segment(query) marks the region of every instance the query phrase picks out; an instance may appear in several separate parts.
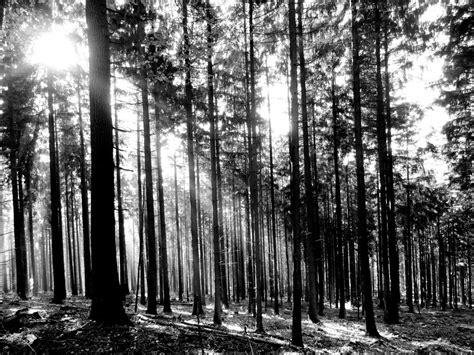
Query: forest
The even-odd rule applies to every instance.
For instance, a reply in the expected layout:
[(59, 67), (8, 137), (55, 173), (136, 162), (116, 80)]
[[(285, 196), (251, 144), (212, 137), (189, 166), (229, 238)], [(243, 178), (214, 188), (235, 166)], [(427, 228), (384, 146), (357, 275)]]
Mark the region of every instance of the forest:
[(472, 278), (474, 121), (471, 116), (473, 97), (473, 8), (467, 0), (426, 1), (422, 0), (273, 0), (0, 0), (0, 350), (8, 352), (247, 352), (469, 352), (473, 350)]

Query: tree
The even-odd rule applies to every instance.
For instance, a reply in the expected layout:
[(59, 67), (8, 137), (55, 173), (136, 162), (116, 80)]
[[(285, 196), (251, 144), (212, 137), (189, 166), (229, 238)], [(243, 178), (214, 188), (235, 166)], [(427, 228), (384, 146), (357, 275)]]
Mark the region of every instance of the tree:
[(90, 318), (98, 322), (118, 324), (131, 324), (123, 308), (117, 269), (115, 247), (114, 204), (114, 177), (112, 121), (110, 105), (110, 74), (108, 30), (106, 7), (106, 0), (90, 1), (86, 0), (86, 17), (88, 28), (89, 49), (90, 53), (89, 60), (90, 117), (91, 129), (91, 240), (92, 262), (92, 300)]
[(198, 315), (203, 313), (201, 297), (202, 297), (199, 267), (199, 255), (198, 234), (196, 188), (194, 142), (193, 112), (192, 107), (193, 95), (191, 77), (190, 42), (188, 30), (188, 13), (187, 8), (188, 0), (183, 0), (182, 8), (183, 14), (182, 22), (184, 42), (185, 81), (185, 98), (184, 103), (186, 114), (187, 142), (188, 165), (189, 173), (189, 190), (191, 209), (191, 225), (193, 276), (193, 291), (194, 295), (193, 306), (193, 315)]
[(354, 131), (356, 155), (357, 195), (358, 221), (358, 237), (359, 255), (361, 267), (362, 285), (363, 289), (364, 305), (366, 316), (366, 330), (369, 335), (379, 337), (375, 322), (372, 298), (372, 290), (368, 249), (367, 213), (366, 204), (366, 193), (364, 161), (364, 155), (362, 139), (362, 127), (360, 87), (360, 78), (359, 31), (358, 6), (360, 6), (358, 1), (353, 1), (351, 5), (351, 18), (352, 22), (351, 26), (352, 40), (352, 74), (354, 113)]
[(297, 47), (295, 11), (295, 0), (289, 0), (289, 25), (290, 47), (290, 71), (291, 113), (290, 144), (291, 183), (291, 222), (293, 237), (293, 261), (294, 265), (293, 278), (293, 303), (292, 326), (292, 343), (299, 346), (303, 346), (301, 323), (301, 302), (302, 292), (301, 269), (301, 245), (299, 204), (300, 194), (299, 150), (298, 117), (297, 73), (298, 62), (297, 61)]

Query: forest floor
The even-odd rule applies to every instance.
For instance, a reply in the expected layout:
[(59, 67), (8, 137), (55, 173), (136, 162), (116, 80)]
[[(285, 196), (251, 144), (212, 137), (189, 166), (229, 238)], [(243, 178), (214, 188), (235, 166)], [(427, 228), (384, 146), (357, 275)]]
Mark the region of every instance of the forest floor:
[(247, 313), (245, 304), (235, 305), (223, 312), (223, 324), (219, 328), (212, 325), (213, 308), (210, 301), (205, 309), (205, 315), (198, 318), (191, 316), (192, 304), (184, 302), (172, 302), (173, 313), (160, 312), (155, 316), (145, 314), (145, 308), (139, 305), (138, 313), (134, 313), (134, 303), (126, 304), (126, 310), (135, 326), (104, 326), (88, 320), (90, 302), (82, 297), (71, 297), (62, 305), (50, 304), (51, 294), (22, 301), (12, 295), (0, 295), (0, 314), (2, 321), (0, 328), (0, 351), (10, 353), (55, 353), (102, 352), (119, 353), (161, 352), (165, 353), (184, 352), (192, 353), (243, 352), (250, 353), (283, 352), (403, 352), (430, 353), (434, 352), (465, 353), (474, 351), (474, 311), (464, 308), (455, 311), (423, 310), (419, 313), (411, 314), (402, 311), (399, 324), (387, 325), (382, 322), (382, 311), (377, 310), (377, 325), (382, 338), (372, 338), (365, 335), (363, 319), (358, 317), (357, 309), (348, 309), (346, 320), (337, 318), (337, 308), (325, 309), (325, 314), (316, 325), (304, 317), (303, 326), (304, 348), (291, 346), (291, 313), (290, 304), (284, 304), (279, 315), (275, 315), (270, 307), (263, 316), (264, 334), (255, 333), (255, 319)]

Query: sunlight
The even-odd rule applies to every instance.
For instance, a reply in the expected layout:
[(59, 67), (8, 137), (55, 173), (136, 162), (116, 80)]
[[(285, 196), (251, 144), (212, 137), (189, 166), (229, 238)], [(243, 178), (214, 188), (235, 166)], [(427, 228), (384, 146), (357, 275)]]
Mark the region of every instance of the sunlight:
[(44, 65), (51, 69), (60, 70), (64, 70), (72, 67), (78, 64), (78, 59), (77, 51), (72, 41), (62, 29), (57, 29), (50, 32), (40, 34), (34, 42), (30, 56), (30, 61), (34, 64)]

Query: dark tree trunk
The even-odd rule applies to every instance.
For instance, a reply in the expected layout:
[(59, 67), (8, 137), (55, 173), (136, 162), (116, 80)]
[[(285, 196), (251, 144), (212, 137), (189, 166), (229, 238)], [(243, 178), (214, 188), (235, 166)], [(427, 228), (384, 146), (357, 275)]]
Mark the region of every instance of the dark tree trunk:
[(144, 261), (145, 257), (144, 236), (144, 203), (143, 196), (142, 179), (141, 175), (142, 171), (141, 164), (141, 141), (140, 118), (137, 114), (137, 179), (138, 201), (138, 210), (139, 224), (138, 228), (139, 238), (139, 256), (138, 271), (138, 275), (140, 286), (140, 304), (144, 305), (146, 304), (145, 287), (145, 265)]
[(290, 150), (291, 174), (291, 221), (293, 236), (293, 261), (294, 265), (293, 276), (293, 301), (292, 324), (292, 345), (303, 346), (301, 319), (301, 302), (302, 292), (301, 269), (301, 245), (300, 222), (300, 213), (299, 209), (300, 199), (300, 182), (299, 159), (298, 109), (297, 70), (298, 69), (297, 52), (297, 32), (295, 14), (295, 0), (289, 0), (289, 27), (290, 49), (290, 78), (291, 108)]
[[(272, 127), (271, 120), (272, 122), (270, 99), (268, 93), (267, 98), (268, 104), (269, 126), (269, 157), (270, 179), (270, 194), (271, 212), (271, 226), (272, 240), (273, 248), (271, 249), (273, 252), (273, 281), (274, 313), (278, 315), (279, 313), (279, 298), (278, 275), (277, 245), (276, 214), (275, 195), (275, 191), (274, 184), (275, 186), (274, 171), (273, 150), (272, 131)], [(269, 69), (267, 64), (266, 69), (266, 78), (267, 86), (269, 86), (268, 69)]]
[(314, 175), (314, 213), (316, 240), (315, 238), (316, 247), (317, 269), (318, 279), (318, 283), (317, 287), (318, 291), (318, 314), (322, 317), (324, 308), (324, 261), (323, 240), (323, 236), (320, 230), (319, 207), (319, 194), (318, 183), (319, 179), (318, 174), (316, 147), (316, 123), (314, 103), (313, 101), (312, 118), (312, 143), (313, 147), (312, 154), (312, 160)]
[(315, 323), (319, 321), (317, 315), (318, 310), (317, 299), (317, 274), (316, 265), (317, 261), (316, 244), (316, 239), (319, 238), (315, 227), (314, 208), (314, 196), (312, 183), (311, 164), (309, 146), (308, 115), (307, 110), (306, 77), (306, 67), (304, 53), (303, 24), (302, 14), (304, 5), (302, 0), (298, 0), (298, 37), (299, 41), (298, 45), (300, 76), (301, 98), (302, 123), (304, 166), (304, 175), (305, 197), (307, 228), (305, 244), (306, 248), (308, 269), (309, 303), (309, 307), (308, 312), (310, 320)]
[(390, 284), (392, 270), (388, 250), (393, 247), (388, 240), (388, 225), (387, 216), (388, 212), (387, 201), (387, 167), (388, 163), (386, 137), (386, 127), (383, 104), (383, 92), (381, 72), (381, 56), (380, 52), (381, 46), (381, 18), (378, 5), (375, 6), (375, 30), (376, 40), (375, 45), (376, 67), (377, 105), (377, 144), (378, 160), (380, 180), (381, 234), (382, 240), (382, 263), (384, 278), (384, 320), (388, 323), (398, 323), (398, 307), (390, 291), (391, 283)]
[(219, 325), (222, 323), (221, 314), (221, 299), (223, 286), (220, 263), (221, 261), (220, 238), (221, 236), (219, 222), (222, 222), (219, 218), (217, 170), (217, 164), (219, 164), (216, 154), (216, 123), (214, 109), (214, 87), (213, 83), (214, 79), (212, 58), (213, 52), (212, 25), (211, 8), (209, 4), (209, 0), (207, 0), (206, 12), (207, 20), (207, 70), (208, 102), (208, 117), (210, 124), (210, 143), (211, 165), (212, 222), (214, 268), (214, 311), (213, 320), (214, 324)]
[[(392, 136), (391, 131), (392, 125), (390, 91), (390, 82), (388, 64), (389, 57), (388, 40), (388, 11), (385, 11), (383, 21), (384, 43), (384, 64), (385, 70), (384, 74), (385, 88), (385, 105), (387, 141), (387, 210), (389, 247), (390, 263), (391, 291), (391, 295), (394, 303), (393, 307), (397, 307), (400, 300), (399, 260), (397, 244), (395, 217), (395, 196), (394, 187), (393, 166), (392, 143)], [(388, 1), (384, 0), (385, 8), (387, 5)]]
[(442, 234), (441, 233), (441, 224), (439, 212), (438, 211), (437, 222), (437, 235), (439, 250), (439, 296), (441, 308), (444, 312), (446, 310), (447, 300), (447, 289), (446, 266), (446, 255), (445, 242)]
[(157, 267), (156, 244), (156, 239), (154, 217), (153, 192), (152, 167), (151, 154), (151, 137), (149, 117), (148, 84), (144, 73), (142, 73), (141, 82), (141, 92), (143, 112), (144, 151), (145, 163), (145, 191), (146, 213), (146, 226), (145, 230), (147, 244), (147, 279), (148, 293), (147, 314), (157, 314)]
[(167, 240), (164, 199), (163, 178), (161, 159), (161, 126), (159, 116), (159, 107), (158, 103), (159, 97), (156, 87), (154, 91), (155, 113), (156, 135), (157, 165), (157, 170), (158, 180), (157, 178), (158, 192), (159, 218), (160, 228), (160, 265), (162, 270), (163, 308), (163, 312), (172, 312), (170, 297), (169, 275), (167, 246)]
[(352, 66), (353, 84), (354, 106), (354, 129), (356, 156), (358, 213), (359, 254), (364, 300), (364, 306), (366, 317), (366, 330), (369, 335), (374, 336), (379, 336), (375, 322), (372, 300), (372, 291), (368, 249), (368, 243), (367, 218), (365, 189), (364, 172), (364, 162), (362, 136), (361, 111), (360, 84), (360, 67), (359, 44), (359, 25), (357, 21), (357, 12), (358, 0), (352, 2), (352, 49), (353, 59)]
[[(25, 183), (27, 192), (28, 214), (28, 225), (30, 254), (30, 258), (31, 276), (33, 279), (33, 287), (32, 292), (35, 297), (38, 291), (38, 286), (39, 280), (36, 269), (35, 250), (34, 246), (33, 213), (33, 205), (31, 181), (31, 174), (29, 170), (31, 166), (31, 162), (28, 162), (28, 166), (25, 172)], [(6, 237), (2, 235), (2, 238)]]
[(219, 229), (220, 255), (220, 265), (221, 291), (222, 303), (224, 307), (229, 308), (229, 293), (228, 289), (229, 283), (226, 271), (226, 251), (229, 248), (226, 248), (226, 234), (224, 234), (223, 206), (222, 189), (222, 177), (220, 165), (220, 145), (218, 135), (218, 119), (217, 112), (214, 116), (215, 142), (215, 160), (216, 170), (218, 207)]
[(91, 123), (91, 173), (91, 236), (92, 258), (92, 300), (90, 318), (99, 322), (119, 324), (131, 324), (122, 306), (116, 259), (114, 215), (114, 176), (112, 120), (110, 106), (110, 90), (109, 35), (105, 0), (86, 0), (86, 17), (88, 28), (89, 49), (90, 53), (89, 60), (90, 115)]
[(124, 224), (123, 204), (122, 193), (121, 174), (120, 151), (120, 146), (118, 121), (117, 90), (115, 80), (114, 81), (114, 99), (115, 143), (115, 158), (116, 180), (116, 194), (117, 206), (118, 224), (119, 256), (119, 277), (123, 300), (129, 293), (128, 272)]
[(331, 88), (332, 104), (333, 134), (333, 158), (334, 162), (335, 184), (336, 212), (336, 231), (337, 239), (336, 262), (336, 270), (338, 282), (339, 298), (339, 318), (345, 318), (345, 289), (343, 253), (342, 219), (341, 192), (339, 168), (339, 145), (337, 115), (337, 101), (335, 91), (335, 81), (334, 72), (333, 70), (332, 84)]
[(62, 303), (66, 296), (65, 274), (63, 248), (62, 230), (60, 220), (60, 210), (61, 208), (60, 195), (59, 174), (57, 164), (56, 140), (53, 103), (53, 80), (52, 73), (48, 70), (48, 86), (47, 90), (48, 94), (48, 115), (49, 145), (50, 167), (50, 182), (51, 204), (51, 236), (53, 260), (54, 290), (53, 303)]
[(80, 83), (78, 78), (77, 88), (78, 106), (80, 137), (81, 160), (80, 161), (80, 179), (81, 183), (80, 187), (81, 191), (82, 215), (83, 241), (84, 267), (85, 295), (86, 299), (91, 297), (91, 262), (90, 239), (89, 216), (89, 208), (88, 189), (86, 175), (86, 158), (84, 136), (84, 128), (82, 115), (82, 111)]
[(183, 17), (182, 21), (184, 41), (185, 75), (185, 103), (187, 134), (187, 147), (189, 178), (189, 188), (191, 212), (191, 235), (193, 275), (193, 315), (198, 315), (203, 313), (202, 302), (201, 304), (202, 293), (201, 291), (199, 250), (198, 235), (196, 192), (195, 162), (194, 151), (194, 129), (192, 108), (193, 92), (192, 94), (191, 72), (190, 49), (190, 41), (188, 31), (188, 15), (187, 8), (188, 0), (183, 0)]
[(407, 162), (406, 173), (407, 183), (406, 190), (406, 210), (405, 251), (405, 262), (406, 302), (410, 313), (414, 312), (413, 302), (412, 279), (412, 250), (411, 246), (412, 242), (411, 229), (411, 207), (410, 184), (409, 165)]
[(178, 297), (179, 301), (183, 301), (183, 281), (182, 258), (181, 239), (180, 234), (179, 211), (179, 207), (178, 188), (176, 158), (176, 153), (174, 156), (174, 178), (175, 200), (175, 211), (176, 233), (177, 242), (178, 276)]
[(68, 183), (68, 175), (71, 173), (66, 171), (64, 174), (65, 184), (65, 194), (66, 214), (67, 240), (67, 245), (69, 264), (69, 275), (71, 288), (71, 292), (72, 296), (77, 296), (78, 293), (77, 288), (77, 284), (76, 275), (74, 271), (73, 243), (72, 242), (72, 231), (73, 225), (72, 216), (70, 208), (70, 193), (69, 188), (72, 188)]
[(437, 300), (436, 285), (437, 287), (436, 280), (436, 262), (434, 248), (434, 244), (432, 241), (431, 246), (431, 276), (432, 296), (432, 307), (437, 307)]

